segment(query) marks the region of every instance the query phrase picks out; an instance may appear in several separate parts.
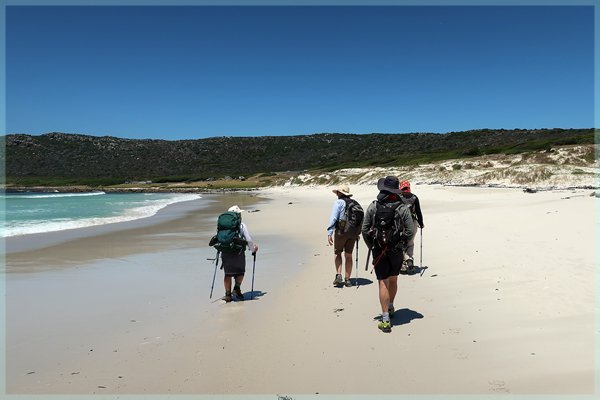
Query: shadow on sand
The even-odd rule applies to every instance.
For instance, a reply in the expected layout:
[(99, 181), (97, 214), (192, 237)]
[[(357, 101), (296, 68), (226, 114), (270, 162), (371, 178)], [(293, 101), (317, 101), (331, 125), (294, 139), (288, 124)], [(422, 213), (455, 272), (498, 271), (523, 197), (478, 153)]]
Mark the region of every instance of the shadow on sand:
[[(420, 319), (424, 318), (424, 315), (420, 313), (413, 310), (406, 308), (402, 308), (404, 309), (399, 309), (395, 311), (394, 316), (390, 318), (393, 326), (397, 326), (407, 324), (416, 319)], [(381, 320), (381, 313), (373, 318), (375, 320)]]
[(373, 281), (369, 279), (365, 278), (353, 278), (351, 280), (355, 286), (363, 286), (368, 285), (373, 283)]
[(265, 295), (268, 292), (264, 292), (257, 290), (252, 291), (254, 292), (250, 291), (245, 293), (243, 293), (244, 298), (244, 302), (246, 300), (256, 300)]
[[(256, 300), (265, 295), (267, 292), (258, 291), (254, 290), (256, 291), (251, 291), (244, 293), (243, 294), (243, 300), (237, 300), (234, 295), (233, 299), (232, 297), (232, 302), (246, 301), (249, 300)], [(220, 300), (224, 301), (225, 296), (223, 296), (212, 301), (212, 303), (218, 302)]]
[(410, 275), (408, 276), (417, 275), (421, 275), (421, 277), (428, 268), (427, 266), (419, 267), (421, 266), (415, 266), (411, 269), (404, 273), (401, 273), (401, 275)]
[[(373, 283), (373, 281), (369, 279), (363, 278), (350, 278), (350, 282), (352, 283), (352, 287), (348, 287), (347, 289), (356, 288), (356, 287), (368, 285)], [(338, 288), (340, 289), (345, 288), (347, 288), (342, 284), (340, 284), (333, 287)]]
[(396, 326), (410, 323), (413, 319), (420, 319), (424, 318), (424, 315), (420, 313), (413, 310), (407, 308), (403, 308), (395, 311), (394, 315), (391, 319), (392, 323)]

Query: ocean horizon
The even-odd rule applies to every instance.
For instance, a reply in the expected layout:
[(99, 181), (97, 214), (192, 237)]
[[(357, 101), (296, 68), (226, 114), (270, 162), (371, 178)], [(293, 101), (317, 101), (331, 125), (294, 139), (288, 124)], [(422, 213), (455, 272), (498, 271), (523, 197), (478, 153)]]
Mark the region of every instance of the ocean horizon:
[(0, 207), (0, 220), (4, 226), (0, 235), (5, 238), (38, 233), (56, 232), (71, 229), (82, 228), (136, 220), (153, 216), (160, 210), (171, 204), (203, 198), (198, 194), (166, 193), (108, 193), (101, 191), (83, 193), (30, 192), (16, 193), (3, 193), (0, 198), (5, 207)]

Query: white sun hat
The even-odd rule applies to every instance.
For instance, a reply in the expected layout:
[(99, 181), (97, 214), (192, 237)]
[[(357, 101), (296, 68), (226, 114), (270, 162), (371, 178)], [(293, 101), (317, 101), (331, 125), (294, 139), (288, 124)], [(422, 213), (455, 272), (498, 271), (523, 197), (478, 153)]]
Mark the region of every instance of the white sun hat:
[(229, 212), (233, 212), (240, 213), (244, 211), (246, 211), (241, 209), (240, 209), (238, 205), (233, 205), (235, 206), (231, 206), (228, 210)]

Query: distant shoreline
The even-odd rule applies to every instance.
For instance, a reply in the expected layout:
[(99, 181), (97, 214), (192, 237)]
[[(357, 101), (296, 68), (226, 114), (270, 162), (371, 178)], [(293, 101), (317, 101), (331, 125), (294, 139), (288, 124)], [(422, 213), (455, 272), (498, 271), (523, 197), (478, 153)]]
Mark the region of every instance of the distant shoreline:
[[(52, 192), (57, 193), (81, 193), (96, 192), (100, 191), (108, 193), (193, 193), (214, 194), (236, 192), (248, 192), (266, 190), (286, 186), (284, 185), (273, 185), (275, 186), (247, 188), (226, 188), (178, 187), (146, 187), (124, 188), (98, 187), (71, 186), (25, 187), (24, 186), (4, 188), (0, 190), (7, 194)], [(415, 182), (414, 185), (437, 185), (447, 187), (471, 187), (488, 188), (511, 189), (521, 189), (526, 192), (530, 192), (558, 190), (562, 191), (575, 190), (599, 190), (600, 186), (589, 185), (557, 186), (535, 187), (522, 184), (497, 184), (493, 183), (489, 184), (465, 183), (429, 182)], [(294, 183), (293, 187), (310, 186), (315, 186), (314, 184), (300, 185)]]
[(218, 193), (231, 192), (254, 191), (262, 189), (260, 188), (205, 188), (193, 187), (187, 188), (171, 187), (167, 188), (157, 187), (150, 187), (144, 188), (142, 187), (128, 188), (94, 187), (72, 186), (56, 186), (40, 187), (42, 186), (28, 187), (21, 186), (17, 187), (9, 187), (2, 190), (5, 193), (29, 193), (44, 192), (67, 193), (79, 193), (96, 192), (100, 191), (108, 193)]

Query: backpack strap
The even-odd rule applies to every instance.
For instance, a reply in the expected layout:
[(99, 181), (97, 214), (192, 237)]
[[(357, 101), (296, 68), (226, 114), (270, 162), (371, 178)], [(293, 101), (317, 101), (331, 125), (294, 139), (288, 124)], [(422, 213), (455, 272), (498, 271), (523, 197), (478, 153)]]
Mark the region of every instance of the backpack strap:
[(342, 197), (341, 200), (343, 200), (345, 204), (344, 212), (345, 214), (350, 204), (352, 199), (348, 197)]

